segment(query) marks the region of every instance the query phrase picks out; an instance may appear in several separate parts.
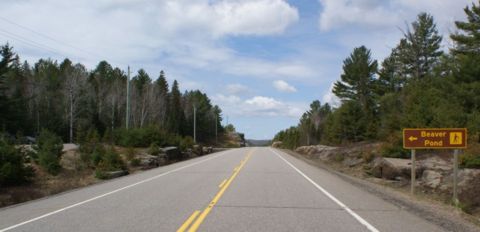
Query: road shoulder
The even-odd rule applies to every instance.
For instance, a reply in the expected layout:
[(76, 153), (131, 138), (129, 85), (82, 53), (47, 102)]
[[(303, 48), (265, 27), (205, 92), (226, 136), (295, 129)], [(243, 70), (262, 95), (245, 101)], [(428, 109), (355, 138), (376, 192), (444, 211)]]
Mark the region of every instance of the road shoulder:
[(410, 196), (386, 186), (348, 175), (349, 174), (342, 173), (325, 164), (318, 160), (309, 159), (301, 155), (289, 150), (280, 149), (283, 153), (287, 154), (312, 166), (319, 168), (337, 176), (347, 182), (384, 200), (392, 204), (440, 227), (448, 231), (478, 231), (479, 227), (465, 214), (452, 206), (444, 205), (434, 202), (427, 201), (419, 198)]

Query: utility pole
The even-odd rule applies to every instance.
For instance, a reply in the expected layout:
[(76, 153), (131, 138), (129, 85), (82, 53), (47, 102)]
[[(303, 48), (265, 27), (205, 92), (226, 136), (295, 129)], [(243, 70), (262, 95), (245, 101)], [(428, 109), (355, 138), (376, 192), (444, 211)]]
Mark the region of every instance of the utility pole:
[(128, 66), (127, 83), (126, 82), (127, 88), (126, 105), (126, 128), (128, 131), (129, 127), (130, 111), (130, 67)]
[(193, 127), (194, 135), (193, 133), (194, 140), (195, 145), (196, 143), (196, 107), (195, 105), (193, 106), (194, 112), (193, 110), (194, 116), (194, 129)]
[(215, 113), (215, 136), (216, 140), (215, 140), (216, 142), (216, 146), (218, 143), (218, 120), (217, 122), (218, 118), (218, 114)]

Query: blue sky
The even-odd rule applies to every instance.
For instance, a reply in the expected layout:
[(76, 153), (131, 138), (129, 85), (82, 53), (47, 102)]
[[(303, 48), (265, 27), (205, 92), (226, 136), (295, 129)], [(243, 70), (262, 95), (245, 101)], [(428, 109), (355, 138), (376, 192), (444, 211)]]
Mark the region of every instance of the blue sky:
[[(468, 0), (244, 0), (170, 0), (158, 1), (136, 0), (93, 0), (89, 1), (33, 0), (3, 0), (0, 10), (0, 41), (9, 41), (22, 58), (32, 62), (45, 57), (61, 60), (66, 57), (92, 68), (102, 59), (125, 70), (129, 64), (134, 71), (144, 67), (152, 78), (156, 78), (160, 70), (165, 70), (168, 81), (179, 80), (181, 89), (199, 89), (209, 95), (213, 103), (218, 105), (225, 111), (223, 116), (248, 138), (269, 139), (280, 130), (297, 124), (299, 118), (313, 100), (338, 104), (330, 92), (332, 84), (340, 77), (343, 61), (355, 47), (364, 45), (371, 49), (375, 59), (383, 59), (398, 42), (407, 24), (413, 21), (419, 12), (426, 11), (434, 16), (440, 32), (446, 35), (455, 31), (454, 20), (464, 20), (463, 8), (472, 2)], [(445, 36), (443, 50), (451, 46), (451, 41)]]

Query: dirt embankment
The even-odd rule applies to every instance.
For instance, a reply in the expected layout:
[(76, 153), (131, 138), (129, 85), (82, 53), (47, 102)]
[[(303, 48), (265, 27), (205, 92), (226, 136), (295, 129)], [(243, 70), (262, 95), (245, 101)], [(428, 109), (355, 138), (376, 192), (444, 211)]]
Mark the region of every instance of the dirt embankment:
[[(104, 181), (95, 177), (95, 168), (82, 161), (81, 155), (78, 150), (78, 146), (71, 144), (65, 144), (60, 162), (62, 169), (59, 174), (55, 176), (50, 174), (45, 171), (38, 165), (33, 162), (28, 164), (34, 169), (34, 178), (28, 183), (18, 186), (0, 187), (0, 207), (6, 206), (28, 201), (70, 190), (98, 183)], [(216, 149), (209, 147), (201, 147), (197, 146), (182, 153), (175, 147), (171, 147), (164, 151), (160, 150), (158, 154), (151, 154), (150, 148), (127, 148), (114, 146), (114, 148), (126, 165), (126, 170), (111, 172), (110, 178), (114, 178), (123, 175), (130, 174), (165, 165), (182, 160), (191, 158), (214, 152), (222, 151), (222, 149)], [(176, 157), (178, 154), (182, 157), (171, 159), (171, 157)], [(23, 149), (31, 149), (28, 145)]]
[[(299, 147), (295, 150), (294, 154), (322, 167), (332, 169), (348, 175), (363, 179), (371, 183), (389, 186), (391, 190), (409, 197), (411, 170), (411, 163), (410, 159), (387, 158), (381, 156), (382, 143), (361, 143), (345, 147), (333, 147), (320, 145)], [(453, 156), (450, 151), (436, 153), (428, 152), (418, 154), (416, 174), (417, 180), (415, 185), (416, 189), (415, 200), (423, 200), (430, 203), (443, 205), (455, 209), (452, 205), (453, 173)], [(460, 203), (459, 207), (465, 214), (458, 210), (454, 210), (476, 224), (480, 224), (480, 198), (478, 195), (480, 192), (480, 169), (459, 169), (458, 180), (458, 195)]]

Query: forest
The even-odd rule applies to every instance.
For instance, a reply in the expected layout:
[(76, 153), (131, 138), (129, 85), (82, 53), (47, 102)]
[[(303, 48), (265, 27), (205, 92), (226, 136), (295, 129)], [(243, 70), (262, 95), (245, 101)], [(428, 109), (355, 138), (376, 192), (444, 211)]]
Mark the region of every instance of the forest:
[[(34, 175), (32, 167), (24, 164), (30, 162), (38, 164), (45, 170), (54, 175), (58, 174), (61, 169), (60, 163), (63, 143), (72, 143), (79, 144), (85, 166), (101, 170), (110, 171), (125, 169), (125, 165), (113, 145), (131, 148), (136, 147), (150, 147), (154, 150), (164, 146), (176, 146), (183, 150), (190, 148), (195, 144), (214, 144), (223, 132), (221, 110), (218, 106), (212, 104), (207, 95), (199, 90), (180, 92), (179, 84), (175, 79), (170, 87), (164, 71), (160, 71), (158, 77), (152, 77), (142, 68), (129, 80), (129, 73), (104, 61), (99, 62), (93, 70), (89, 70), (83, 65), (66, 59), (61, 62), (49, 59), (41, 59), (32, 65), (22, 60), (9, 43), (0, 47), (0, 185), (15, 185), (26, 181)], [(18, 145), (34, 143), (34, 152), (18, 150)], [(196, 142), (193, 137), (194, 109), (196, 113)], [(127, 115), (127, 104), (130, 108)]]
[(381, 62), (373, 59), (370, 50), (364, 46), (357, 47), (343, 62), (343, 71), (339, 80), (334, 85), (333, 92), (341, 101), (341, 106), (333, 109), (328, 103), (322, 104), (318, 101), (314, 101), (303, 115), (297, 125), (279, 132), (275, 136), (274, 141), (281, 141), (284, 148), (292, 149), (304, 145), (323, 144), (336, 146), (364, 142), (384, 142), (383, 152), (390, 157), (408, 157), (408, 152), (402, 148), (402, 128), (468, 128), (469, 148), (461, 159), (464, 166), (480, 168), (480, 90), (480, 5), (473, 4), (464, 9), (467, 21), (455, 21), (456, 30), (450, 36), (453, 45), (447, 49), (442, 49), (442, 41), (446, 39), (439, 34), (434, 18), (429, 13), (420, 13), (415, 21), (402, 30), (403, 36), (391, 51), (390, 55)]

